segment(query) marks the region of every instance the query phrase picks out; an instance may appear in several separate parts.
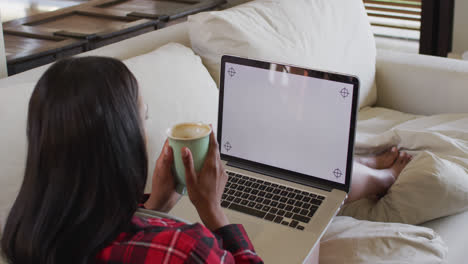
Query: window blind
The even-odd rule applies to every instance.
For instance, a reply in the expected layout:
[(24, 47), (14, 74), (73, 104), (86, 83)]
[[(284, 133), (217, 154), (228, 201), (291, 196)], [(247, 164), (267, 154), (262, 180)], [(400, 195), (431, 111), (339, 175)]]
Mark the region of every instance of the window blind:
[(399, 38), (418, 41), (420, 36), (422, 5), (422, 0), (363, 0), (368, 15), (375, 34), (375, 35), (380, 36)]

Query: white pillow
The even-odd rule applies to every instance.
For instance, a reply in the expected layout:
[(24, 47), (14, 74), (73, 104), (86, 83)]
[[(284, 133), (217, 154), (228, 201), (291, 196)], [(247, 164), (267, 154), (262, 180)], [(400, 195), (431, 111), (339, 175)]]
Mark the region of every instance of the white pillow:
[(159, 155), (166, 138), (166, 129), (176, 123), (190, 121), (199, 121), (212, 124), (216, 132), (217, 122), (218, 100), (218, 91), (215, 83), (197, 55), (190, 49), (180, 44), (170, 43), (149, 53), (128, 59), (123, 61), (137, 78), (144, 103), (148, 104), (149, 120), (146, 121), (146, 129), (148, 142), (149, 164), (149, 171), (148, 182), (146, 192), (150, 191), (152, 174), (156, 160)]
[(457, 157), (440, 154), (435, 154), (428, 151), (424, 151), (416, 156), (406, 167), (395, 183), (384, 197), (377, 201), (369, 199), (363, 199), (352, 203), (344, 207), (340, 214), (353, 217), (372, 221), (397, 222), (411, 224), (420, 224), (441, 217), (455, 214), (463, 211), (468, 210), (468, 158), (464, 161)]
[[(198, 57), (188, 48), (179, 44), (168, 44), (152, 52), (123, 61), (136, 77), (139, 83), (140, 89), (144, 102), (148, 104), (149, 118), (146, 122), (148, 144), (149, 164), (147, 192), (151, 190), (151, 181), (155, 162), (163, 146), (166, 128), (178, 122), (187, 121), (201, 121), (212, 124), (216, 132), (217, 122), (218, 91), (214, 82)], [(11, 87), (0, 88), (0, 121), (2, 128), (0, 135), (0, 230), (4, 225), (5, 221), (11, 207), (17, 195), (23, 179), (25, 165), (27, 144), (26, 139), (26, 123), (29, 99), (35, 85), (34, 83), (26, 83)]]
[(368, 106), (375, 103), (377, 96), (375, 81), (376, 49), (375, 42), (362, 0), (259, 0), (240, 5), (226, 10), (201, 13), (189, 17), (189, 31), (192, 47), (196, 53), (202, 57), (205, 64), (215, 80), (219, 83), (220, 59), (223, 54), (227, 54), (293, 64), (307, 67), (351, 74), (358, 76), (361, 84), (360, 101), (360, 107)]
[(0, 167), (1, 171), (0, 176), (0, 230), (2, 230), (11, 207), (15, 200), (22, 182), (26, 160), (27, 143), (26, 130), (28, 106), (30, 97), (35, 85), (34, 83), (21, 83), (14, 86), (0, 88), (0, 122), (2, 125), (0, 136)]
[(362, 154), (366, 149), (371, 150), (382, 150), (380, 146), (388, 146), (396, 145), (414, 156), (413, 160), (408, 164), (391, 187), (386, 195), (377, 201), (365, 199), (346, 205), (340, 214), (373, 221), (398, 222), (410, 224), (420, 224), (430, 220), (468, 210), (468, 114), (446, 114), (430, 116), (416, 116), (382, 108), (369, 108), (361, 111), (358, 123), (355, 148)]
[(325, 264), (346, 263), (350, 264), (379, 263), (412, 263), (410, 264), (444, 263), (447, 257), (448, 249), (445, 243), (438, 234), (428, 228), (396, 223), (382, 223), (356, 220), (350, 217), (336, 217), (326, 232), (321, 240), (320, 247), (320, 263)]

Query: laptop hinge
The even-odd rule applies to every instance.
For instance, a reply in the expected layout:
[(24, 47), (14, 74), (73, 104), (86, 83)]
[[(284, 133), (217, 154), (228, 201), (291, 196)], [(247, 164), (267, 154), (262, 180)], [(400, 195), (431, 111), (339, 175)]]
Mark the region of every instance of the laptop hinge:
[(244, 163), (236, 161), (230, 161), (226, 164), (229, 166), (265, 175), (291, 182), (308, 186), (330, 192), (332, 191), (332, 187), (328, 186), (318, 183), (310, 181), (308, 181), (295, 177), (288, 176), (287, 174), (276, 171), (270, 170), (263, 168), (258, 167), (260, 166), (254, 166), (250, 163), (247, 167)]

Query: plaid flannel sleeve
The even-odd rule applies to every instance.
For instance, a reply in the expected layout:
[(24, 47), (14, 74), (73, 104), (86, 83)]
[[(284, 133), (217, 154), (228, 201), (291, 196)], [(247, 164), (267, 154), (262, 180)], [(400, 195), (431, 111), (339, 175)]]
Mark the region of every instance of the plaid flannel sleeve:
[[(196, 224), (197, 225), (190, 225), (185, 231), (199, 242), (194, 246), (185, 263), (231, 263), (242, 264), (263, 263), (262, 259), (257, 255), (251, 242), (245, 230), (242, 225), (234, 224), (228, 225), (218, 229), (212, 233), (206, 228)], [(145, 194), (139, 206), (140, 208), (144, 208), (144, 203), (148, 198), (150, 194)]]
[(263, 263), (262, 259), (257, 255), (244, 229), (241, 225), (228, 225), (219, 229), (212, 233), (203, 226), (203, 232), (198, 232), (197, 235), (201, 235), (196, 246), (192, 248), (191, 254), (185, 263), (211, 263), (242, 264)]
[(219, 229), (214, 232), (216, 236), (220, 238), (219, 242), (221, 247), (231, 253), (234, 259), (234, 263), (263, 263), (262, 259), (257, 255), (253, 246), (245, 230), (242, 225), (235, 224), (231, 224), (223, 227)]

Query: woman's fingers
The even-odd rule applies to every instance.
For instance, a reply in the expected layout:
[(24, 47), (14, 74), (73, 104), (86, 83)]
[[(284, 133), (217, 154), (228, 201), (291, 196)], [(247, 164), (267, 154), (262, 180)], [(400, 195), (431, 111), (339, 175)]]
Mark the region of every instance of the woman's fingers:
[(166, 144), (164, 146), (164, 151), (163, 160), (166, 165), (171, 166), (172, 166), (173, 160), (173, 152), (172, 148), (168, 143), (166, 140)]
[(193, 161), (192, 155), (189, 149), (190, 148), (184, 147), (182, 150), (182, 160), (184, 164), (185, 169), (185, 173), (186, 181), (187, 185), (190, 185), (196, 182), (196, 174)]
[(222, 163), (221, 160), (219, 152), (219, 145), (213, 132), (210, 135), (210, 143), (207, 159), (212, 163), (210, 164), (217, 167)]
[(209, 152), (211, 155), (215, 155), (218, 150), (219, 147), (213, 131), (212, 131), (210, 135), (210, 139)]

